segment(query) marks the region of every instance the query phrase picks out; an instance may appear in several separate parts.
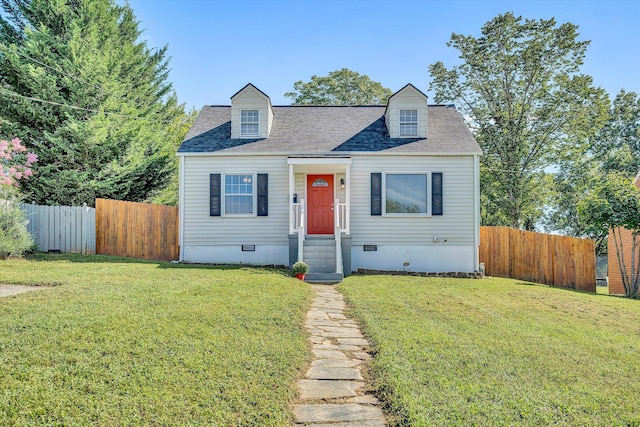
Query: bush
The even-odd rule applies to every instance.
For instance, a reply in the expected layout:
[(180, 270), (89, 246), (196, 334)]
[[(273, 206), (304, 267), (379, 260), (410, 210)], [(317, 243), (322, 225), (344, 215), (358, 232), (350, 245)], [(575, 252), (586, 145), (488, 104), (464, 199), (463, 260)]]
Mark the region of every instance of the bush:
[(306, 274), (308, 271), (308, 265), (301, 261), (297, 261), (299, 262), (294, 263), (292, 267), (292, 272), (294, 275), (299, 274)]
[(27, 229), (26, 224), (27, 219), (25, 213), (19, 208), (20, 199), (14, 192), (6, 189), (0, 188), (0, 259), (11, 257), (20, 257), (27, 251), (32, 249), (34, 245), (34, 241), (32, 236)]

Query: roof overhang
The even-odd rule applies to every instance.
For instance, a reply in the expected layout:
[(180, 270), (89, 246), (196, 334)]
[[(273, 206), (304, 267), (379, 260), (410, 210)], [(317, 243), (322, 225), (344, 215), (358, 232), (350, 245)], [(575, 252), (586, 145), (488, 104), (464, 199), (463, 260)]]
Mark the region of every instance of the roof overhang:
[[(308, 155), (300, 154), (298, 158), (290, 153), (282, 152), (260, 152), (256, 153), (225, 151), (213, 151), (211, 152), (177, 152), (175, 156), (194, 157), (217, 157), (238, 156), (243, 157), (266, 156), (288, 156), (288, 159), (314, 159), (309, 163), (318, 164), (318, 159), (328, 159), (328, 164), (350, 164), (351, 156), (444, 156), (473, 156), (482, 155), (482, 151), (446, 152), (407, 152), (367, 151), (350, 152), (346, 153), (341, 157), (337, 157), (317, 155), (312, 154)], [(348, 159), (349, 162), (339, 163), (339, 159)]]
[(327, 157), (321, 156), (319, 157), (289, 157), (287, 160), (287, 164), (292, 165), (344, 165), (353, 163), (351, 157)]

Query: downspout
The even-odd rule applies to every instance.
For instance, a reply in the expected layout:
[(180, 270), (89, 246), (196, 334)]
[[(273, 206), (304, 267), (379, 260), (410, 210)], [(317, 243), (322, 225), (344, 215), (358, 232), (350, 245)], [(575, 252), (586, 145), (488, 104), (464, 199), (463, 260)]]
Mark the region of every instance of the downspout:
[(183, 155), (180, 155), (179, 164), (179, 261), (182, 262), (184, 258), (184, 172), (185, 168), (184, 167), (185, 159)]
[(479, 267), (479, 256), (480, 234), (480, 193), (479, 170), (479, 155), (474, 155), (474, 230), (474, 256), (475, 270), (478, 271)]

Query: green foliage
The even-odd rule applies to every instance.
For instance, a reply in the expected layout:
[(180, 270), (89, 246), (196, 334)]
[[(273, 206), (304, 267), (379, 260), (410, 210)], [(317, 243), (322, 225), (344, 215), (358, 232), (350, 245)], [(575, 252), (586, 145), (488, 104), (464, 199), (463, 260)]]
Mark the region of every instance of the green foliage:
[[(130, 5), (119, 6), (112, 0), (77, 0), (72, 2), (61, 0), (2, 0), (3, 13), (0, 19), (0, 75), (3, 81), (0, 100), (0, 134), (6, 137), (18, 135), (34, 149), (39, 158), (34, 177), (22, 185), (27, 199), (42, 204), (93, 204), (96, 197), (136, 201), (144, 201), (166, 186), (171, 176), (175, 174), (174, 141), (181, 138), (182, 128), (174, 124), (185, 116), (184, 107), (179, 105), (168, 80), (167, 46), (160, 49), (149, 48), (144, 41), (139, 41), (141, 32)], [(35, 98), (49, 102), (41, 102), (23, 97)]]
[(294, 275), (301, 274), (306, 274), (308, 271), (308, 266), (305, 262), (301, 261), (297, 261), (299, 262), (294, 263), (292, 267), (292, 272)]
[(601, 166), (591, 154), (564, 160), (558, 165), (557, 172), (553, 177), (553, 190), (551, 200), (551, 207), (547, 213), (544, 222), (545, 228), (550, 232), (560, 232), (566, 235), (584, 238), (584, 237), (594, 239), (596, 243), (596, 252), (600, 255), (607, 255), (607, 240), (608, 230), (590, 226), (584, 217), (578, 214), (578, 204), (588, 192), (604, 179)]
[(522, 228), (531, 228), (542, 216), (551, 195), (551, 182), (544, 169), (563, 160), (585, 154), (588, 140), (603, 124), (608, 103), (605, 91), (593, 87), (591, 77), (579, 74), (588, 42), (578, 40), (577, 26), (567, 23), (557, 26), (554, 19), (528, 20), (506, 12), (483, 25), (479, 38), (454, 33), (448, 45), (459, 50), (463, 64), (447, 69), (442, 62), (433, 63), (429, 68), (432, 78), (430, 89), (436, 92), (435, 102), (455, 102), (465, 116), (484, 152), (481, 158), (481, 203), (482, 223), (486, 225), (505, 225)]
[[(177, 206), (179, 201), (179, 158), (174, 155), (172, 161), (175, 172), (171, 174), (169, 181), (166, 187), (155, 193), (151, 198), (151, 203), (164, 205)], [(176, 152), (190, 128), (198, 114), (197, 110), (193, 109), (177, 119), (170, 124), (167, 133), (172, 136), (171, 142), (174, 149), (174, 153)]]
[(376, 276), (350, 276), (339, 287), (377, 353), (370, 366), (376, 393), (385, 403), (396, 426), (614, 426), (637, 425), (640, 420), (636, 399), (630, 397), (640, 394), (640, 366), (637, 362), (640, 346), (636, 328), (638, 316), (638, 301), (559, 289), (500, 278), (486, 278), (481, 280)]
[(592, 151), (601, 164), (604, 172), (622, 172), (631, 177), (636, 175), (640, 169), (640, 95), (634, 92), (627, 92), (623, 89), (618, 94), (613, 101), (610, 109), (609, 118), (592, 145)]
[(592, 189), (600, 184), (607, 174), (618, 173), (628, 178), (635, 176), (640, 168), (640, 97), (635, 93), (622, 90), (611, 103), (607, 121), (596, 136), (594, 136), (587, 153), (583, 155), (576, 155), (563, 159), (558, 165), (558, 172), (554, 177), (554, 194), (546, 222), (547, 228), (553, 230), (559, 230), (566, 234), (581, 237), (589, 237), (596, 240), (598, 254), (606, 254), (608, 229), (593, 227), (585, 222), (583, 217), (576, 213), (579, 200)]
[[(591, 227), (594, 233), (605, 234), (612, 228), (616, 253), (608, 256), (615, 256), (619, 266), (626, 295), (630, 297), (636, 297), (640, 289), (640, 192), (623, 173), (612, 173), (602, 177), (601, 181), (578, 204), (578, 212), (582, 220)], [(626, 247), (622, 238), (622, 228), (629, 230), (632, 235), (631, 247)], [(627, 257), (629, 262), (624, 262)]]
[(367, 76), (344, 68), (336, 71), (329, 72), (328, 76), (321, 77), (316, 75), (312, 76), (309, 82), (298, 81), (294, 83), (294, 91), (285, 93), (285, 97), (291, 98), (293, 105), (384, 105), (393, 93), (390, 89), (384, 87), (378, 82), (372, 80)]
[(25, 213), (20, 209), (19, 204), (21, 201), (17, 193), (13, 188), (6, 185), (0, 185), (0, 259), (11, 257), (19, 257), (32, 248), (34, 244), (33, 238), (27, 229), (26, 224), (27, 219)]
[(311, 301), (312, 290), (300, 281), (291, 279), (285, 271), (230, 267), (220, 268), (140, 261), (105, 256), (39, 255), (23, 260), (0, 261), (0, 276), (5, 283), (61, 284), (49, 289), (0, 300), (0, 385), (0, 425), (126, 426), (285, 426), (293, 423), (292, 406), (297, 396), (296, 379), (310, 361), (307, 338), (302, 325)]

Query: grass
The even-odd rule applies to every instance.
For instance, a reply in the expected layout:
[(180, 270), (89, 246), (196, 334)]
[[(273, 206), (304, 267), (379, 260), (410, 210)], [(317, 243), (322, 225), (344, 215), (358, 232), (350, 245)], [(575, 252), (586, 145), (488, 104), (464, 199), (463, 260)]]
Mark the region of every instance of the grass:
[(310, 361), (303, 321), (311, 300), (309, 287), (277, 270), (225, 267), (186, 266), (99, 256), (38, 255), (30, 259), (0, 261), (0, 281), (6, 283), (61, 284), (53, 288), (0, 299), (0, 425), (226, 425), (287, 425), (293, 420), (291, 406), (296, 397), (296, 379)]
[(371, 369), (375, 388), (384, 401), (395, 425), (418, 426), (502, 426), (509, 425), (530, 426), (549, 425), (572, 426), (640, 426), (640, 362), (640, 301), (552, 288), (508, 279), (489, 278), (478, 280), (375, 276), (353, 276), (339, 286), (377, 351)]

